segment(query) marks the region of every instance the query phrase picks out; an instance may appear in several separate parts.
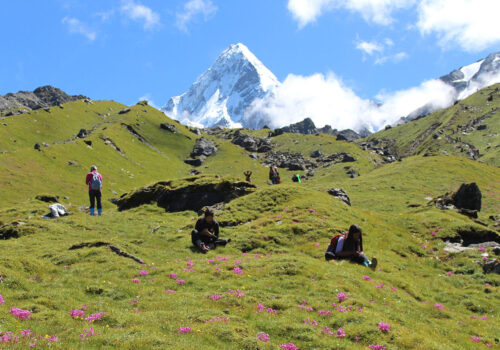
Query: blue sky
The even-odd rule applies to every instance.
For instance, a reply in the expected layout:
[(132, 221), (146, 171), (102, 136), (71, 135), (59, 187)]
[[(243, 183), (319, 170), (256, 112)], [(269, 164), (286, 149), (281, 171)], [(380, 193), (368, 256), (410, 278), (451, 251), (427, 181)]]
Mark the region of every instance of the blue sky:
[(0, 22), (3, 35), (0, 59), (0, 94), (33, 89), (42, 85), (53, 85), (73, 94), (84, 94), (94, 99), (111, 99), (131, 105), (145, 95), (160, 107), (171, 97), (185, 92), (198, 76), (206, 70), (223, 50), (233, 43), (242, 42), (282, 81), (290, 74), (308, 76), (317, 73), (327, 74), (332, 73), (361, 98), (374, 98), (382, 92), (393, 92), (419, 85), (425, 80), (435, 78), (500, 50), (500, 31), (495, 17), (500, 11), (498, 0), (232, 0), (105, 0), (99, 1), (55, 0), (3, 1)]

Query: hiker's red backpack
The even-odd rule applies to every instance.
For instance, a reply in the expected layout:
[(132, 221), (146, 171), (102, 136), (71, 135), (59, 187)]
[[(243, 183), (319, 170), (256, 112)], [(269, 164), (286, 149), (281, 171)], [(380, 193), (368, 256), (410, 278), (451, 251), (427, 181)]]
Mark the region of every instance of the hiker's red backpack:
[(330, 247), (332, 247), (333, 252), (335, 252), (337, 247), (338, 239), (343, 236), (342, 234), (338, 234), (334, 236), (331, 240)]

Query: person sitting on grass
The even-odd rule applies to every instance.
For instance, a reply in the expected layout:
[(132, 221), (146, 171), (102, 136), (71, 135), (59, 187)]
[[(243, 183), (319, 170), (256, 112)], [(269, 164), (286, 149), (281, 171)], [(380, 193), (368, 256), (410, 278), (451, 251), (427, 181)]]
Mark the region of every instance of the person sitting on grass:
[(327, 261), (335, 259), (339, 260), (343, 259), (347, 259), (371, 268), (375, 269), (377, 265), (377, 259), (373, 257), (371, 261), (363, 254), (362, 231), (358, 225), (351, 225), (351, 226), (346, 234), (340, 234), (333, 237), (329, 246), (325, 254), (325, 258)]
[(198, 248), (201, 252), (206, 253), (208, 250), (213, 249), (217, 246), (220, 245), (224, 246), (232, 240), (230, 239), (225, 240), (223, 239), (219, 239), (219, 224), (214, 218), (214, 213), (209, 209), (207, 209), (204, 214), (204, 217), (197, 220), (195, 228), (191, 233), (192, 241), (193, 245)]

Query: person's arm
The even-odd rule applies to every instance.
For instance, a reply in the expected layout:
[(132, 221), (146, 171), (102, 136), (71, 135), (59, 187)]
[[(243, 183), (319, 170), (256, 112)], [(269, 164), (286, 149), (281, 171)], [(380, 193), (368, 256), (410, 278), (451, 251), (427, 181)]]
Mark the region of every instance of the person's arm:
[(214, 222), (215, 226), (214, 231), (214, 235), (217, 239), (219, 236), (219, 224), (218, 222)]
[(103, 182), (103, 178), (101, 174), (99, 174), (99, 175), (101, 182), (101, 187), (102, 189)]
[(91, 180), (91, 176), (92, 175), (88, 174), (86, 176), (86, 185), (89, 185)]

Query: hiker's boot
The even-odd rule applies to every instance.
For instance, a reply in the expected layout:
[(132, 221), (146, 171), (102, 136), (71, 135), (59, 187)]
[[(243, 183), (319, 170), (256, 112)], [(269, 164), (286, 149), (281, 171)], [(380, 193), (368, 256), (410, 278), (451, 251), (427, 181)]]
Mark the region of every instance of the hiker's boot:
[(209, 249), (204, 243), (202, 243), (200, 244), (200, 248), (202, 252), (203, 253), (207, 253)]
[(103, 210), (102, 209), (98, 209), (98, 216), (102, 216), (102, 212)]
[(95, 215), (94, 210), (94, 208), (90, 208), (90, 215), (93, 216)]
[(375, 270), (375, 269), (377, 266), (378, 262), (377, 258), (373, 257), (371, 261), (371, 263), (369, 267), (373, 270)]

